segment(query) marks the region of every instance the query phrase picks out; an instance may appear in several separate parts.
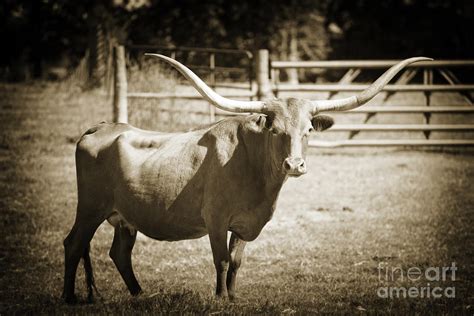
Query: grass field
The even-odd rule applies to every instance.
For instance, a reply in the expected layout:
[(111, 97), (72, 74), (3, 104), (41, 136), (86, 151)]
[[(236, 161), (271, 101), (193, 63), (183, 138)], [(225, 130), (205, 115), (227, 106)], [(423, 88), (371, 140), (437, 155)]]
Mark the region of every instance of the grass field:
[[(99, 229), (92, 242), (91, 254), (98, 288), (102, 297), (94, 304), (65, 305), (60, 299), (63, 279), (63, 240), (71, 227), (75, 216), (76, 192), (74, 161), (75, 140), (90, 126), (102, 120), (111, 118), (110, 102), (96, 93), (65, 92), (59, 85), (3, 85), (0, 90), (0, 226), (3, 236), (0, 245), (0, 314), (20, 313), (83, 314), (232, 313), (296, 314), (319, 313), (474, 314), (474, 161), (472, 153), (386, 149), (366, 151), (313, 150), (308, 158), (308, 174), (297, 179), (290, 179), (283, 188), (275, 215), (259, 237), (247, 246), (245, 259), (238, 278), (238, 301), (227, 302), (214, 299), (214, 268), (208, 238), (170, 243), (154, 241), (139, 235), (133, 254), (134, 267), (145, 294), (135, 298), (130, 297), (108, 254), (112, 239), (112, 227), (105, 222)], [(378, 267), (407, 269), (451, 266), (453, 261), (458, 268), (454, 280), (429, 282), (431, 287), (455, 287), (455, 298), (380, 298), (376, 292), (381, 287), (419, 287), (428, 285), (425, 277), (417, 281), (380, 278)], [(83, 271), (80, 265), (77, 291), (81, 298), (86, 296)]]

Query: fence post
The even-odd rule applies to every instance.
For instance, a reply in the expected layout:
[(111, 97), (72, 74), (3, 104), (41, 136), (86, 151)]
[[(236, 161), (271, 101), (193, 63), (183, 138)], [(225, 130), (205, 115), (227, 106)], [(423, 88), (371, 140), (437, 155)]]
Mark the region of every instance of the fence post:
[[(210, 80), (211, 88), (215, 90), (216, 86), (215, 69), (215, 55), (214, 53), (210, 53), (209, 58), (210, 78)], [(215, 122), (215, 107), (211, 104), (209, 104), (209, 108), (210, 122), (211, 123)]]
[(270, 98), (273, 96), (272, 92), (269, 73), (270, 64), (269, 59), (269, 51), (265, 49), (260, 49), (257, 53), (256, 63), (257, 63), (256, 67), (257, 71), (256, 77), (257, 81), (257, 96), (259, 100)]
[[(423, 84), (426, 85), (432, 85), (433, 83), (433, 72), (431, 68), (427, 69), (424, 69), (423, 74)], [(431, 102), (431, 92), (429, 91), (425, 91), (426, 106), (430, 106)], [(431, 113), (429, 112), (425, 112), (424, 115), (426, 124), (430, 124)], [(424, 131), (425, 138), (429, 140), (431, 132), (429, 131)]]
[(128, 123), (127, 97), (127, 82), (126, 71), (125, 54), (125, 50), (124, 46), (115, 46), (114, 51), (114, 87), (113, 110), (113, 122)]

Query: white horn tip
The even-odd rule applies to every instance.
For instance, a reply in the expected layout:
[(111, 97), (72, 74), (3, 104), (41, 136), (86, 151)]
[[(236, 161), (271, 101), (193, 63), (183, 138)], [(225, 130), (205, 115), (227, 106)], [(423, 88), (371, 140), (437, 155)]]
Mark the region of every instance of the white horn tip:
[(146, 53), (143, 55), (147, 56), (151, 56), (161, 58), (171, 58), (160, 54), (152, 53)]
[(414, 57), (409, 59), (413, 60), (413, 62), (424, 61), (431, 61), (435, 60), (433, 58), (420, 56), (421, 57)]

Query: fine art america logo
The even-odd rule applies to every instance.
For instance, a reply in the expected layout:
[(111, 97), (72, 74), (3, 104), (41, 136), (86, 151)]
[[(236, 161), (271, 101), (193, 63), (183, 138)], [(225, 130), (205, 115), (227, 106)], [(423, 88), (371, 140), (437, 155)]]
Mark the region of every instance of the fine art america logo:
[(442, 282), (455, 281), (457, 268), (455, 262), (451, 262), (451, 266), (439, 267), (429, 267), (424, 269), (417, 267), (404, 268), (398, 267), (385, 267), (380, 264), (378, 266), (378, 278), (380, 283), (388, 284), (397, 282), (403, 282), (403, 284), (409, 284), (409, 286), (382, 286), (377, 289), (377, 295), (382, 298), (439, 298), (443, 297), (450, 298), (455, 298), (455, 287), (447, 284)]

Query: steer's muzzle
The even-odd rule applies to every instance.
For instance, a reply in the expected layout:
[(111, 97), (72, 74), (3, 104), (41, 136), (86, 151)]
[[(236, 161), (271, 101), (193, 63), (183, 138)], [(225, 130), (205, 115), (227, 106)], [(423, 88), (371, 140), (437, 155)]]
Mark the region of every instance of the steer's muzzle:
[(306, 173), (306, 164), (303, 158), (297, 158), (289, 157), (284, 160), (283, 165), (283, 171), (290, 176), (299, 176)]

